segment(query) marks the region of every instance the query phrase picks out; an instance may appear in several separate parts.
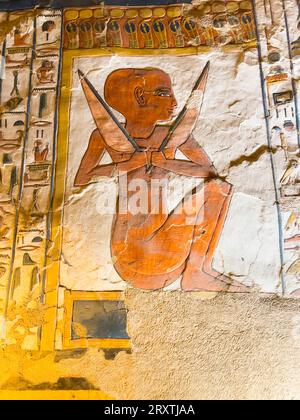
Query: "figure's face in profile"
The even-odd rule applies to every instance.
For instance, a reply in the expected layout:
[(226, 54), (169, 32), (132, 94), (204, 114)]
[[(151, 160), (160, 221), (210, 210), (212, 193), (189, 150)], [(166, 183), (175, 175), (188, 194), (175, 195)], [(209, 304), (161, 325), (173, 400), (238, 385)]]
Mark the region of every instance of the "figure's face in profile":
[(106, 80), (104, 88), (104, 94), (106, 102), (114, 109), (122, 114), (126, 120), (126, 128), (130, 127), (131, 131), (136, 135), (145, 135), (146, 132), (150, 133), (154, 126), (159, 122), (170, 121), (174, 114), (177, 104), (172, 87), (171, 79), (168, 74), (161, 70), (153, 68), (147, 69), (137, 69), (128, 68), (117, 70), (111, 73)]
[(158, 70), (150, 72), (145, 77), (145, 86), (138, 85), (135, 90), (135, 98), (141, 110), (147, 111), (149, 114), (149, 119), (156, 121), (167, 121), (171, 119), (177, 106), (177, 102), (174, 95), (170, 78), (167, 74)]

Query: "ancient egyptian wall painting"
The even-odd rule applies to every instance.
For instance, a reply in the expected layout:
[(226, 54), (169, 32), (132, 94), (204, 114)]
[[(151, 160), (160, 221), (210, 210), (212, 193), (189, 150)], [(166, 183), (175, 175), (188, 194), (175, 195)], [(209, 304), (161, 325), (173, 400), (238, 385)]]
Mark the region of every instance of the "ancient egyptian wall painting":
[(130, 350), (131, 344), (127, 323), (126, 290), (136, 288), (151, 293), (156, 290), (207, 293), (260, 293), (291, 297), (300, 296), (299, 127), (298, 82), (299, 74), (299, 31), (297, 26), (298, 6), (297, 1), (258, 1), (224, 1), (142, 7), (103, 6), (56, 9), (38, 9), (1, 12), (2, 66), (0, 152), (1, 166), (0, 189), (0, 296), (3, 345), (19, 346), (24, 350), (61, 350), (93, 347)]

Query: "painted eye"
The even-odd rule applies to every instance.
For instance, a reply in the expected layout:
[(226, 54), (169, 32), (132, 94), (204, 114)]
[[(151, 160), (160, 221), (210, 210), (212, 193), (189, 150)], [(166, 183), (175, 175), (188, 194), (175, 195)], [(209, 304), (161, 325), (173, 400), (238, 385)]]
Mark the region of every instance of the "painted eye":
[(158, 91), (157, 93), (156, 91), (156, 96), (163, 97), (170, 97), (171, 95), (171, 93), (167, 91)]

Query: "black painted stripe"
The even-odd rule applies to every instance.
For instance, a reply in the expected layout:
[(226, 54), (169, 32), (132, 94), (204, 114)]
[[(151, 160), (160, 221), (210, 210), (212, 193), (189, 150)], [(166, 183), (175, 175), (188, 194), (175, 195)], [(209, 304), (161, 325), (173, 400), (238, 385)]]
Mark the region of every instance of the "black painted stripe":
[[(36, 7), (58, 9), (69, 7), (89, 7), (102, 5), (103, 1), (99, 0), (31, 0), (0, 0), (0, 10), (5, 11), (10, 11), (28, 9)], [(109, 6), (142, 6), (161, 5), (180, 4), (187, 3), (191, 3), (192, 0), (129, 0), (125, 1), (119, 0), (105, 0), (104, 3)]]

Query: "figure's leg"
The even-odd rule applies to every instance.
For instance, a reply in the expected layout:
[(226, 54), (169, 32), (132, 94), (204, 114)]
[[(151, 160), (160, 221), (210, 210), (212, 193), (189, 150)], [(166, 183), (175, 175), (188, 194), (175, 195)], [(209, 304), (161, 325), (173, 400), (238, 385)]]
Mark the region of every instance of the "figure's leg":
[[(135, 217), (131, 214), (119, 215), (115, 217), (111, 247), (115, 268), (122, 278), (136, 287), (147, 289), (158, 289), (164, 287), (178, 279), (185, 269), (186, 261), (189, 256), (199, 213), (203, 203), (197, 194), (192, 193), (184, 198), (171, 214), (150, 214), (146, 216)], [(185, 202), (189, 197), (188, 204)]]
[[(183, 277), (182, 286), (184, 290), (226, 291), (233, 292), (245, 292), (249, 290), (246, 287), (215, 271), (212, 267), (212, 261), (222, 230), (228, 210), (231, 198), (231, 186), (226, 183), (219, 184), (213, 181), (205, 185), (204, 206), (204, 213), (200, 213), (197, 226), (196, 225), (194, 238), (191, 250)], [(199, 219), (203, 216), (203, 220)]]
[(225, 193), (224, 194), (224, 198), (223, 205), (220, 212), (219, 216), (217, 219), (217, 223), (214, 231), (206, 254), (204, 260), (203, 267), (203, 271), (212, 276), (217, 277), (227, 283), (232, 283), (231, 279), (219, 273), (213, 269), (212, 264), (213, 266), (213, 261), (214, 255), (222, 233), (225, 222), (229, 209), (232, 197), (232, 188), (230, 184), (226, 184), (222, 185), (221, 194)]

